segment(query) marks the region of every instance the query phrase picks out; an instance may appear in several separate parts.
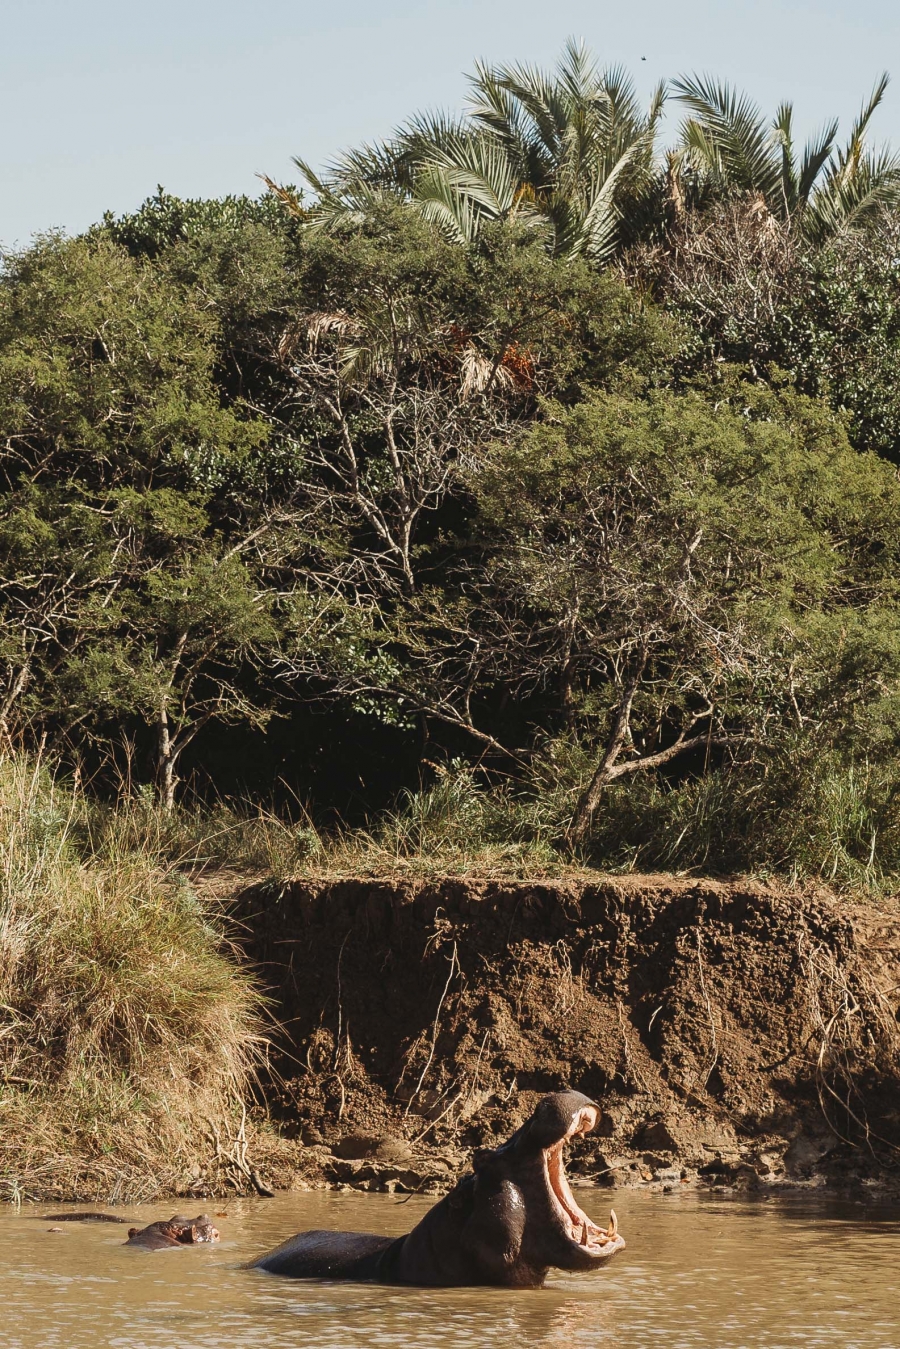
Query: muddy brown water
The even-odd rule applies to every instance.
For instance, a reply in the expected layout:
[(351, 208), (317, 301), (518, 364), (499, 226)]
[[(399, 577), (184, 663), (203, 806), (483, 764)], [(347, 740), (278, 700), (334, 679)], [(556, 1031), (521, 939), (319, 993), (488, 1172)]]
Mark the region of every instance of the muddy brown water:
[[(552, 1272), (542, 1290), (422, 1289), (286, 1281), (241, 1267), (242, 1263), (299, 1229), (317, 1226), (401, 1233), (426, 1211), (430, 1201), (371, 1194), (318, 1192), (207, 1205), (220, 1213), (221, 1245), (151, 1252), (123, 1248), (124, 1228), (105, 1224), (67, 1224), (52, 1234), (34, 1206), (0, 1210), (0, 1344), (6, 1349), (173, 1349), (299, 1349), (346, 1349), (362, 1345), (417, 1349), (525, 1345), (622, 1349), (825, 1349), (898, 1349), (900, 1339), (900, 1211), (797, 1196), (761, 1201), (678, 1192), (668, 1195), (626, 1191), (611, 1195), (629, 1246), (606, 1270), (588, 1277)], [(577, 1193), (582, 1206), (599, 1219), (609, 1206), (611, 1191), (583, 1188)], [(172, 1213), (170, 1204), (115, 1210), (145, 1222)]]

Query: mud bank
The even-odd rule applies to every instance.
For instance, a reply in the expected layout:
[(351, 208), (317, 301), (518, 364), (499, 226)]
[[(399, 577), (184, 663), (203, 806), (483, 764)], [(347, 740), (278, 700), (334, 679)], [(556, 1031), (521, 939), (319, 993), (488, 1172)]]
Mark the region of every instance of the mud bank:
[(478, 882), (301, 881), (252, 887), (239, 899), (247, 946), (284, 1028), (270, 1106), (287, 1141), (267, 1162), (278, 1185), (330, 1184), (439, 1193), (475, 1148), (508, 1136), (544, 1092), (570, 1085), (592, 1095), (604, 1108), (598, 1132), (574, 1147), (569, 1172), (600, 1184), (673, 1186), (692, 1183), (744, 1187), (829, 1184), (847, 1191), (900, 1186), (900, 907), (856, 902), (819, 890), (788, 890), (745, 880), (719, 881), (638, 876), (582, 882)]

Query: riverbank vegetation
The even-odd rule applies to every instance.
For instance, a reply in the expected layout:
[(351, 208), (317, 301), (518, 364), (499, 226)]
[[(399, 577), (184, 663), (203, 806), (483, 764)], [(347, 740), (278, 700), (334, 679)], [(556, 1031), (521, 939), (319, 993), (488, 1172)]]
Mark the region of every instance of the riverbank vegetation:
[[(801, 153), (788, 104), (769, 122), (743, 94), (685, 76), (641, 111), (628, 81), (572, 45), (555, 71), (478, 68), (464, 119), (415, 118), (388, 143), (353, 151), (320, 176), (302, 164), (307, 192), (275, 185), (258, 200), (182, 201), (161, 191), (132, 215), (106, 218), (77, 239), (50, 234), (6, 258), (0, 284), (0, 728), (8, 756), (43, 750), (120, 829), (155, 831), (167, 864), (190, 837), (206, 855), (237, 847), (283, 871), (336, 858), (419, 858), (425, 866), (666, 868), (818, 875), (843, 884), (889, 887), (900, 873), (898, 698), (900, 694), (900, 482), (898, 159), (870, 145), (882, 80), (843, 141), (833, 125)], [(685, 113), (673, 145), (662, 148), (662, 108)]]
[(43, 767), (20, 756), (0, 762), (0, 998), (4, 1010), (0, 1047), (0, 1198), (11, 1200), (37, 1196), (135, 1198), (183, 1190), (203, 1174), (208, 1188), (234, 1177), (245, 1182), (243, 1106), (262, 1053), (262, 1007), (249, 975), (240, 972), (229, 948), (221, 914), (193, 890), (182, 873), (128, 844), (122, 830), (95, 837), (90, 806), (79, 793), (57, 786)]
[[(0, 296), (0, 1182), (12, 1198), (204, 1193), (253, 1182), (248, 1143), (275, 1159), (281, 1143), (249, 1108), (268, 1017), (240, 951), (254, 921), (281, 923), (292, 876), (342, 904), (336, 877), (462, 878), (585, 880), (585, 870), (736, 873), (895, 894), (900, 874), (900, 160), (871, 141), (883, 80), (844, 139), (832, 124), (800, 152), (789, 104), (768, 119), (727, 85), (685, 76), (641, 108), (627, 79), (570, 45), (555, 71), (478, 68), (465, 118), (415, 117), (387, 143), (353, 150), (320, 175), (299, 160), (304, 189), (270, 183), (260, 199), (180, 200), (161, 190), (128, 216), (107, 216), (79, 237), (50, 233), (3, 257)], [(270, 1073), (268, 1099), (297, 1125), (302, 1094), (338, 1119), (376, 1098), (358, 1094), (339, 978), (347, 937), (324, 912), (339, 990), (317, 999), (300, 1096)], [(884, 1030), (882, 982), (826, 977), (843, 1001), (818, 1011), (820, 1094), (835, 1043), (850, 1083), (858, 1040), (847, 1019), (870, 992)], [(246, 929), (234, 929), (220, 901), (263, 878)], [(785, 952), (803, 949), (789, 904), (764, 938)], [(555, 942), (548, 978), (574, 998), (572, 959)], [(402, 1051), (435, 1045), (443, 994)], [(697, 927), (700, 1023), (713, 1022)], [(605, 1074), (623, 1076), (618, 1023)], [(511, 1057), (500, 1074), (505, 1088), (527, 1069)], [(475, 1100), (485, 1040), (464, 1101)]]

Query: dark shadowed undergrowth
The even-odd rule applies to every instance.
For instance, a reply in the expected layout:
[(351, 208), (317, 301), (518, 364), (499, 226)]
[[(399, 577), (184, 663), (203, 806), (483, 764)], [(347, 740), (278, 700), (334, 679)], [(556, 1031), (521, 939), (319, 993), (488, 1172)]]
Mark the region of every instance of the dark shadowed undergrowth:
[(321, 828), (303, 811), (297, 818), (247, 802), (192, 803), (164, 812), (148, 791), (110, 805), (82, 801), (77, 832), (81, 847), (89, 856), (110, 861), (134, 855), (195, 876), (222, 870), (270, 877), (395, 874), (526, 877), (562, 875), (589, 869), (614, 873), (648, 871), (718, 875), (746, 874), (792, 881), (821, 880), (837, 887), (873, 894), (892, 892), (900, 885), (900, 793), (893, 763), (855, 762), (801, 743), (789, 743), (766, 759), (716, 768), (672, 783), (649, 773), (609, 787), (588, 838), (576, 847), (567, 834), (573, 806), (592, 768), (591, 756), (576, 743), (560, 739), (524, 779), (490, 784), (461, 760), (436, 773), (431, 785), (401, 794), (393, 809), (374, 815), (366, 829)]

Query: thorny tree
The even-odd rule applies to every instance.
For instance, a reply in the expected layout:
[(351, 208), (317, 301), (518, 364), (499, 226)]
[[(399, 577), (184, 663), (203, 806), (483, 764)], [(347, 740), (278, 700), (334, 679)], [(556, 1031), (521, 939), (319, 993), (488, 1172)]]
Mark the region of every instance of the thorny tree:
[(311, 678), (330, 693), (392, 720), (422, 714), (464, 729), (485, 744), (498, 745), (494, 736), (475, 725), (471, 709), (445, 694), (440, 681), (407, 677), (411, 664), (427, 670), (430, 658), (415, 659), (424, 633), (423, 617), (445, 586), (456, 552), (470, 548), (458, 532), (471, 508), (463, 481), (474, 475), (491, 442), (507, 440), (514, 427), (536, 416), (544, 393), (576, 395), (586, 373), (599, 382), (668, 351), (672, 339), (667, 329), (632, 303), (620, 285), (579, 264), (553, 263), (538, 246), (505, 228), (486, 235), (479, 250), (464, 255), (406, 212), (387, 212), (373, 238), (358, 230), (336, 240), (318, 235), (307, 243), (309, 272), (305, 294), (319, 301), (294, 314), (272, 341), (282, 394), (272, 416), (277, 433), (302, 465), (297, 494), (315, 510), (314, 536), (310, 530), (304, 595), (292, 588), (288, 605), (295, 639), (284, 648), (281, 668), (284, 679)]
[(332, 537), (354, 543), (333, 573), (333, 579), (371, 594), (412, 593), (417, 585), (415, 552), (423, 517), (434, 513), (443, 502), (452, 479), (483, 441), (502, 432), (508, 415), (506, 394), (528, 378), (527, 363), (502, 350), (489, 356), (454, 325), (423, 331), (414, 314), (393, 296), (386, 294), (369, 324), (345, 312), (313, 313), (282, 334), (278, 353), (292, 382), (289, 404), (281, 410), (299, 427), (306, 468), (305, 494), (318, 511), (320, 527), (331, 526)]
[(631, 774), (659, 769), (693, 752), (702, 766), (713, 754), (754, 752), (800, 724), (809, 731), (824, 716), (846, 725), (860, 702), (882, 695), (885, 675), (850, 655), (861, 609), (882, 618), (894, 595), (892, 523), (898, 507), (889, 467), (851, 452), (840, 425), (808, 401), (733, 384), (716, 404), (697, 395), (659, 394), (640, 402), (623, 398), (599, 398), (534, 430), (513, 449), (500, 448), (478, 487), (484, 516), (504, 539), (488, 569), (496, 611), (526, 616), (516, 662), (521, 682), (554, 679), (584, 733), (601, 739), (596, 764), (576, 806), (570, 832), (582, 840), (609, 784)]
[(273, 638), (270, 596), (260, 582), (253, 544), (268, 523), (262, 499), (252, 520), (223, 488), (264, 445), (267, 428), (223, 407), (213, 382), (215, 322), (199, 297), (105, 242), (49, 240), (9, 263), (0, 299), (0, 398), (2, 498), (0, 502), (0, 653), (6, 665), (6, 686), (0, 710), (7, 737), (33, 717), (39, 728), (54, 730), (72, 745), (88, 737), (109, 755), (112, 728), (145, 724), (155, 731), (155, 769), (161, 800), (173, 804), (179, 756), (201, 728), (213, 719), (260, 721), (266, 714), (266, 699), (242, 671), (251, 650), (258, 655)]
[[(599, 396), (568, 412), (561, 408), (523, 436), (495, 447), (470, 474), (467, 484), (479, 503), (482, 553), (460, 560), (444, 586), (421, 594), (386, 638), (371, 630), (368, 670), (399, 698), (463, 727), (492, 748), (525, 760), (554, 733), (574, 734), (595, 748), (595, 761), (574, 811), (570, 833), (582, 841), (609, 785), (636, 773), (659, 771), (690, 755), (699, 771), (723, 754), (747, 756), (799, 729), (811, 734), (820, 722), (847, 726), (895, 678), (890, 660), (865, 658), (865, 613), (882, 628), (893, 607), (897, 495), (888, 466), (850, 451), (841, 427), (815, 404), (734, 383), (717, 406), (699, 395)], [(500, 693), (532, 709), (530, 737), (521, 745), (500, 745), (492, 732)]]

